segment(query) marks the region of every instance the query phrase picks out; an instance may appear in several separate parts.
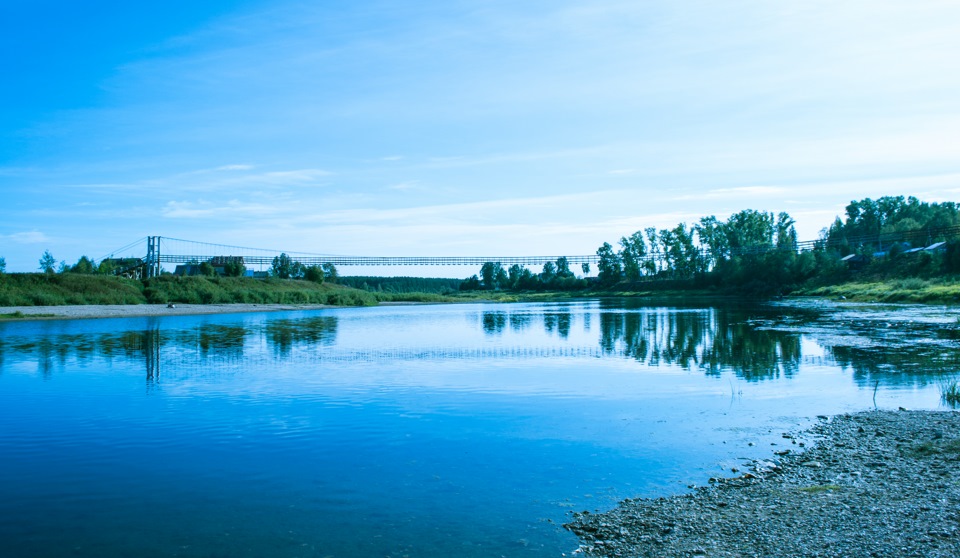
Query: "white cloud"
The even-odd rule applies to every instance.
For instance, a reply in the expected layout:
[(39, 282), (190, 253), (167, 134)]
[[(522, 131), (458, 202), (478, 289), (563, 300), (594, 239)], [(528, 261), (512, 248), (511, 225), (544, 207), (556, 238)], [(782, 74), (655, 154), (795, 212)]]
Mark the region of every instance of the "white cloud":
[(51, 240), (43, 233), (35, 230), (33, 231), (23, 232), (6, 235), (2, 237), (19, 244), (36, 244), (49, 242)]
[(242, 202), (238, 200), (231, 200), (224, 204), (218, 204), (201, 200), (195, 202), (181, 201), (168, 201), (161, 212), (164, 217), (172, 219), (228, 219), (232, 217), (265, 217), (272, 216), (282, 209), (276, 205)]

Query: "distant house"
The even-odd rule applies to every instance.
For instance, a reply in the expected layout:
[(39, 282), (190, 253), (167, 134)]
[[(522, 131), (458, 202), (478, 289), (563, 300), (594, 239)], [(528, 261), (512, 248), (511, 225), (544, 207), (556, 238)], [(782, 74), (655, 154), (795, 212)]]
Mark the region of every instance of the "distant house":
[(193, 276), (202, 275), (200, 268), (200, 264), (180, 264), (182, 265), (177, 265), (174, 271), (174, 274), (180, 276)]
[(866, 256), (858, 254), (851, 254), (840, 259), (844, 262), (852, 269), (858, 269), (862, 267), (866, 264), (868, 260)]

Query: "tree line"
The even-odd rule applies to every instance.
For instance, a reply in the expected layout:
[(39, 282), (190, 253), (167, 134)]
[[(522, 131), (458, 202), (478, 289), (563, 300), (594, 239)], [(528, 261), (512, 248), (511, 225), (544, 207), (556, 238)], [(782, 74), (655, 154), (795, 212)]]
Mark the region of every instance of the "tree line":
[[(72, 273), (94, 275), (114, 275), (128, 264), (132, 267), (136, 265), (142, 265), (142, 261), (135, 258), (121, 259), (105, 258), (98, 264), (91, 258), (82, 255), (75, 264), (71, 265), (63, 260), (59, 261), (46, 249), (38, 261), (39, 265), (38, 270), (45, 274), (59, 274)], [(338, 269), (330, 262), (319, 265), (306, 265), (293, 259), (284, 252), (272, 260), (270, 275), (282, 279), (303, 279), (317, 283), (328, 281), (336, 283), (339, 277)], [(241, 257), (225, 256), (218, 256), (205, 261), (192, 260), (186, 265), (195, 266), (200, 275), (209, 276), (221, 275), (228, 277), (243, 277), (246, 273), (246, 268)], [(4, 258), (0, 256), (0, 275), (6, 271), (6, 263)]]
[[(501, 262), (486, 262), (482, 265), (479, 275), (474, 275), (461, 283), (460, 291), (481, 290), (505, 290), (528, 291), (557, 290), (576, 290), (586, 288), (587, 280), (574, 274), (566, 257), (560, 257), (555, 262), (549, 261), (544, 264), (540, 273), (536, 273), (522, 265), (516, 263), (505, 270)], [(589, 264), (583, 264), (583, 273), (589, 273)]]
[[(714, 287), (765, 294), (783, 292), (812, 281), (825, 283), (842, 281), (850, 277), (853, 270), (842, 258), (852, 254), (862, 257), (867, 272), (878, 274), (911, 275), (922, 274), (929, 276), (960, 271), (960, 207), (953, 202), (929, 203), (910, 197), (897, 196), (853, 201), (845, 208), (845, 218), (837, 217), (833, 224), (822, 230), (819, 239), (800, 250), (794, 220), (787, 212), (774, 213), (749, 209), (740, 211), (723, 220), (711, 215), (691, 225), (680, 223), (671, 228), (660, 229), (649, 227), (620, 238), (616, 246), (606, 241), (596, 250), (598, 275), (596, 281), (601, 288), (629, 288), (653, 280), (673, 288), (697, 288)], [(539, 275), (516, 265), (505, 271), (498, 262), (485, 262), (479, 273), (461, 283), (461, 290), (573, 290), (586, 288), (591, 282), (574, 276), (564, 262), (562, 273), (558, 272), (562, 261), (547, 263)], [(910, 248), (932, 244), (937, 241), (947, 241), (940, 251), (911, 254)]]

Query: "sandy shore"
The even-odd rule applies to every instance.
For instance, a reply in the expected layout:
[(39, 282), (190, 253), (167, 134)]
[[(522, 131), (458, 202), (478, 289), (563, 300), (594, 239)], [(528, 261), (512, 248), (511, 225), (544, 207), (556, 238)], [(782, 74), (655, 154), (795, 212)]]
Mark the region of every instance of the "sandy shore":
[(149, 316), (188, 315), (257, 312), (269, 312), (328, 308), (332, 306), (320, 305), (261, 304), (211, 304), (207, 305), (187, 304), (177, 304), (172, 307), (165, 305), (78, 305), (56, 306), (26, 306), (0, 307), (0, 320), (5, 319), (2, 315), (21, 313), (24, 317), (11, 318), (16, 320), (33, 319), (66, 319), (103, 318)]

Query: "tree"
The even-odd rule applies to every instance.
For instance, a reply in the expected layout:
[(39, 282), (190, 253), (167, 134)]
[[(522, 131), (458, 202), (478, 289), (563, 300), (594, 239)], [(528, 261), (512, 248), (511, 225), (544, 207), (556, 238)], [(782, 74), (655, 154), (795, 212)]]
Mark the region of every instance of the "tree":
[(324, 283), (324, 273), (322, 267), (318, 265), (313, 265), (305, 268), (304, 276), (306, 280), (320, 284)]
[(485, 262), (482, 266), (480, 272), (483, 288), (487, 290), (494, 290), (500, 287), (497, 280), (502, 277), (501, 272), (503, 272), (502, 264), (499, 262)]
[(556, 273), (558, 277), (562, 279), (572, 278), (576, 275), (570, 270), (568, 257), (562, 256), (556, 260)]
[(233, 258), (229, 258), (223, 265), (224, 275), (228, 277), (241, 277), (245, 275), (246, 271), (245, 265), (240, 257)]
[(503, 287), (507, 285), (509, 280), (507, 272), (501, 267), (497, 270), (495, 279), (498, 286)]
[(512, 264), (508, 270), (507, 284), (510, 289), (515, 290), (519, 289), (521, 278), (525, 269), (521, 264)]
[(0, 257), (0, 274), (5, 273), (6, 268), (6, 264), (5, 259), (4, 257)]
[(325, 263), (321, 266), (324, 273), (325, 279), (332, 283), (336, 283), (338, 278), (338, 272), (334, 264), (330, 263)]
[(724, 229), (724, 224), (719, 221), (715, 216), (710, 216), (701, 218), (698, 224), (694, 226), (700, 244), (704, 249), (706, 258), (704, 264), (705, 269), (712, 269), (729, 256), (729, 245)]
[(93, 261), (86, 256), (81, 256), (75, 265), (70, 268), (70, 271), (74, 273), (87, 274), (91, 274), (95, 273), (96, 269)]
[(797, 234), (795, 228), (795, 221), (785, 212), (779, 213), (775, 227), (776, 233), (776, 245), (778, 249), (785, 250), (796, 251), (797, 245)]
[(753, 210), (743, 210), (729, 217), (723, 228), (727, 239), (728, 245), (732, 251), (742, 253), (750, 249), (768, 248), (773, 246), (775, 230), (774, 214)]
[(590, 265), (588, 262), (584, 262), (583, 264), (582, 262), (581, 268), (585, 276), (590, 274)]
[(624, 273), (629, 280), (638, 280), (642, 273), (642, 261), (645, 257), (647, 253), (642, 231), (636, 231), (629, 237), (621, 237), (620, 242), (621, 247), (620, 256), (623, 263)]
[(662, 256), (659, 249), (660, 245), (656, 228), (652, 227), (647, 227), (644, 231), (649, 247), (650, 256), (644, 263), (648, 275), (655, 275), (661, 270)]
[(283, 253), (273, 259), (271, 267), (272, 275), (281, 279), (290, 279), (293, 269), (293, 262), (287, 254)]
[(304, 276), (306, 267), (302, 263), (298, 261), (294, 261), (291, 268), (291, 278), (299, 279)]
[(209, 277), (213, 276), (217, 273), (214, 267), (209, 261), (203, 261), (199, 266), (199, 271), (201, 275)]
[(666, 267), (676, 278), (689, 278), (702, 269), (702, 258), (693, 241), (694, 228), (687, 229), (686, 223), (681, 223), (672, 229), (664, 229), (660, 231), (659, 236)]
[(621, 275), (621, 262), (619, 257), (615, 252), (610, 244), (605, 242), (597, 251), (596, 253), (599, 258), (598, 267), (598, 273), (601, 284), (608, 285), (613, 285), (620, 281)]
[(548, 261), (543, 265), (541, 274), (540, 275), (541, 282), (550, 287), (554, 283), (558, 275), (556, 266), (553, 261)]
[(116, 270), (116, 265), (112, 259), (103, 259), (97, 268), (97, 273), (101, 275), (113, 275)]
[(55, 272), (55, 268), (57, 264), (56, 260), (49, 251), (50, 250), (45, 250), (42, 256), (39, 261), (39, 266), (40, 271), (48, 274), (52, 274)]
[(460, 291), (469, 291), (480, 290), (482, 287), (479, 279), (477, 275), (475, 274), (461, 283), (459, 287)]

